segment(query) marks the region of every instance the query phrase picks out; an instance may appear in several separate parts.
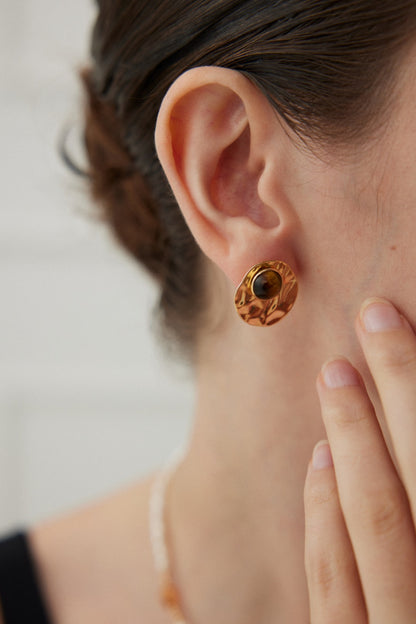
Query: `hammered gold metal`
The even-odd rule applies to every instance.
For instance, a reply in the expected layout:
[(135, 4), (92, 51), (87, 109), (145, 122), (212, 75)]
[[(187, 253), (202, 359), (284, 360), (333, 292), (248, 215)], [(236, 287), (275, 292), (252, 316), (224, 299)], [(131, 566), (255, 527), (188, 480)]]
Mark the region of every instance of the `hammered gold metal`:
[[(298, 291), (298, 286), (296, 277), (291, 268), (284, 261), (274, 261), (270, 262), (264, 262), (257, 264), (250, 269), (237, 289), (235, 296), (235, 304), (237, 311), (243, 320), (250, 325), (261, 326), (270, 326), (281, 320), (292, 308), (296, 299)], [(282, 284), (280, 291), (277, 295), (269, 299), (259, 299), (254, 293), (252, 287), (257, 276), (264, 271), (270, 269), (277, 272), (281, 276)]]

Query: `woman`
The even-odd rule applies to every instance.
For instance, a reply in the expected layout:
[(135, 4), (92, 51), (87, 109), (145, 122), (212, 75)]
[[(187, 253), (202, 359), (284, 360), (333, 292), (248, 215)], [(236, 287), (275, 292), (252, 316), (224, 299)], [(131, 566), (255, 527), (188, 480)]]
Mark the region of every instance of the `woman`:
[[(194, 366), (197, 388), (194, 425), (188, 450), (161, 483), (154, 474), (116, 496), (65, 517), (32, 528), (8, 547), (14, 576), (2, 573), (0, 587), (5, 622), (19, 621), (12, 580), (35, 566), (36, 579), (24, 581), (37, 595), (38, 616), (30, 605), (30, 622), (164, 624), (173, 618), (193, 624), (362, 623), (414, 623), (416, 610), (416, 473), (415, 468), (416, 414), (416, 299), (413, 276), (416, 259), (416, 6), (413, 0), (384, 0), (168, 1), (101, 0), (92, 42), (93, 62), (83, 76), (88, 95), (85, 132), (93, 195), (100, 201), (118, 238), (152, 273), (161, 285), (161, 324), (172, 343), (180, 346)], [(157, 562), (163, 557), (163, 484), (170, 575), (161, 601), (148, 523), (149, 504), (153, 512), (151, 534)], [(17, 546), (31, 559), (17, 564)]]

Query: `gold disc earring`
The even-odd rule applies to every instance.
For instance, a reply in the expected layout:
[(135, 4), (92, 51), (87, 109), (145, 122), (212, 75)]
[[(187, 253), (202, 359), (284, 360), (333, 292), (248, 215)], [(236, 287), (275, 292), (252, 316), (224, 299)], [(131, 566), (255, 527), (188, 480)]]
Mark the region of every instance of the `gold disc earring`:
[(243, 320), (251, 325), (260, 326), (270, 326), (282, 319), (292, 308), (296, 299), (298, 291), (298, 285), (296, 277), (291, 268), (284, 261), (273, 261), (258, 263), (250, 269), (237, 289), (235, 296), (235, 304), (237, 311)]

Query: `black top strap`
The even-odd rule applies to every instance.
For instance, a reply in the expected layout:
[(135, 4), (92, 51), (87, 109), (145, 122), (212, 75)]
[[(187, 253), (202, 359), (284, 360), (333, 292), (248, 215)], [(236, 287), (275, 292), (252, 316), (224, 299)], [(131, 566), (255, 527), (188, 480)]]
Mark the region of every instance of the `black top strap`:
[(48, 616), (45, 604), (43, 600), (34, 562), (30, 550), (28, 539), (24, 531), (18, 531), (0, 539), (0, 598), (5, 624), (52, 624)]

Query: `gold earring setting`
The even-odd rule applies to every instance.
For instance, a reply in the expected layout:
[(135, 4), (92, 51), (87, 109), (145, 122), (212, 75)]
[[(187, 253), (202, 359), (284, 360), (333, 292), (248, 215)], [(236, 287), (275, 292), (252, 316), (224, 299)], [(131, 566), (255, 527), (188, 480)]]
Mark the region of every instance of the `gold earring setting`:
[(258, 263), (250, 269), (237, 289), (235, 296), (235, 306), (241, 318), (250, 325), (261, 326), (270, 326), (282, 319), (292, 308), (296, 299), (298, 291), (297, 279), (291, 268), (284, 261), (273, 261)]

